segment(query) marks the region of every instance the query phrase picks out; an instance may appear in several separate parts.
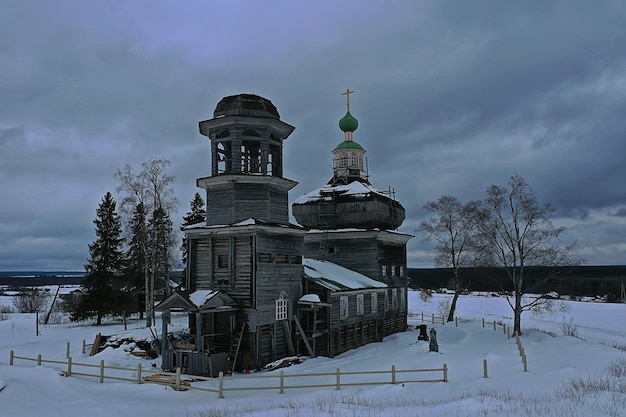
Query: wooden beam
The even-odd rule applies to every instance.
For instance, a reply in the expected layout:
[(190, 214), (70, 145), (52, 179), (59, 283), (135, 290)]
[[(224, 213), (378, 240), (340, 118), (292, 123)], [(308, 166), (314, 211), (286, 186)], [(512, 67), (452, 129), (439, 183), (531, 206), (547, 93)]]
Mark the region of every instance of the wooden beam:
[(303, 329), (302, 328), (298, 318), (295, 314), (293, 318), (300, 334), (310, 355), (310, 356), (315, 357), (315, 354), (309, 343), (306, 335)]

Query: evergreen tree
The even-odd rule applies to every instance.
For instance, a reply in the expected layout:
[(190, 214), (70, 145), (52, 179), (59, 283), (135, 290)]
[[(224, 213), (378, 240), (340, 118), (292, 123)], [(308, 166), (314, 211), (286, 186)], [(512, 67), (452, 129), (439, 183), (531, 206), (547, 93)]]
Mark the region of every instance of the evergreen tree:
[(138, 203), (135, 207), (132, 218), (129, 223), (130, 233), (130, 240), (127, 255), (127, 260), (126, 277), (128, 284), (128, 290), (133, 300), (133, 304), (129, 311), (132, 312), (139, 312), (142, 319), (146, 303), (146, 293), (145, 289), (148, 275), (147, 250), (147, 236), (146, 213), (145, 207), (142, 203)]
[(87, 274), (81, 284), (84, 290), (83, 294), (71, 315), (71, 320), (76, 321), (96, 317), (96, 324), (100, 326), (103, 317), (110, 314), (119, 316), (126, 307), (126, 299), (124, 291), (124, 280), (121, 275), (125, 265), (123, 250), (124, 239), (122, 237), (121, 219), (116, 210), (116, 202), (109, 191), (103, 198), (97, 209), (97, 215), (95, 221), (97, 239), (89, 245), (90, 258), (85, 266)]
[[(148, 293), (154, 294), (160, 290), (164, 291), (167, 296), (170, 292), (169, 278), (170, 266), (170, 250), (172, 239), (172, 223), (169, 216), (165, 210), (159, 207), (155, 210), (148, 224), (148, 256), (150, 268), (149, 272), (151, 277), (148, 289)], [(149, 314), (154, 315), (153, 304), (154, 300), (145, 300), (149, 303), (146, 310)]]
[[(190, 210), (183, 218), (183, 222), (180, 227), (181, 232), (187, 226), (207, 221), (206, 220), (206, 215), (205, 202), (199, 193), (195, 192), (194, 199), (190, 201)], [(184, 266), (183, 273), (183, 278), (186, 277), (187, 263), (187, 237), (183, 235), (181, 248), (182, 252), (182, 262)]]

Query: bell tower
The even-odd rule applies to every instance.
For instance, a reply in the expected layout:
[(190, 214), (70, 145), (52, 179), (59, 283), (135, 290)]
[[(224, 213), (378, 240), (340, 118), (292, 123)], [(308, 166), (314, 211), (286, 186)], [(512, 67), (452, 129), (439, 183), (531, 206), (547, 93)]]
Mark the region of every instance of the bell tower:
[(282, 177), (283, 171), (283, 141), (294, 131), (294, 127), (282, 121), (276, 108), (268, 99), (252, 94), (240, 94), (226, 97), (218, 103), (211, 119), (199, 122), (200, 133), (211, 140), (211, 176), (197, 179), (197, 186), (206, 190), (207, 196), (207, 225), (217, 225), (232, 224), (251, 218), (271, 223), (289, 224), (288, 201), (288, 191), (298, 183)]

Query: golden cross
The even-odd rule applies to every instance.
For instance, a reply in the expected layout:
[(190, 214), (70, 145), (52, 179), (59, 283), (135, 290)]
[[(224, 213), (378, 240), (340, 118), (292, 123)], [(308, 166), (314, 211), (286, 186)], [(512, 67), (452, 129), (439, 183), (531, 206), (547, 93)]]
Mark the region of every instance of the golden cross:
[(350, 110), (350, 94), (354, 93), (355, 92), (348, 89), (346, 89), (346, 91), (341, 94), (347, 96), (347, 107), (348, 113)]

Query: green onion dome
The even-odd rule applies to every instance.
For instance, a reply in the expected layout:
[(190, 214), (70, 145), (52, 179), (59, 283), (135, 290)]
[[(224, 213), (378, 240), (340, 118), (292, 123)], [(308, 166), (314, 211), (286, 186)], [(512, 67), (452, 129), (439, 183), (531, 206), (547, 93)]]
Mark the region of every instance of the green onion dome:
[(354, 132), (358, 127), (358, 120), (351, 115), (349, 111), (348, 111), (344, 117), (339, 121), (339, 126), (342, 131), (347, 132)]

